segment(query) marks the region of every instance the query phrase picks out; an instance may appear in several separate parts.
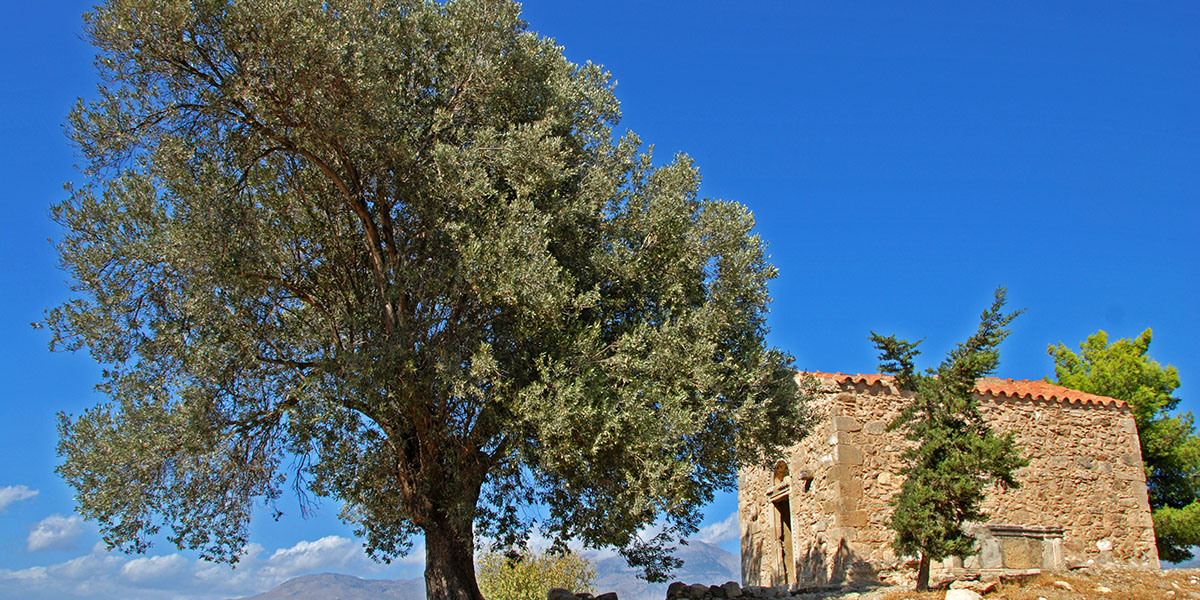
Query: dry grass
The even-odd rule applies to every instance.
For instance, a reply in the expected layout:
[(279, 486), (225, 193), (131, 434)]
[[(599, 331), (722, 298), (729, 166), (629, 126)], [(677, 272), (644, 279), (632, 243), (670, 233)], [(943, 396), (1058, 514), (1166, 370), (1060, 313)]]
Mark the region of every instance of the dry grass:
[(885, 596), (882, 600), (943, 600), (945, 592), (939, 591), (921, 592), (909, 591), (904, 592), (894, 592)]
[[(1152, 599), (1173, 600), (1189, 600), (1200, 599), (1200, 572), (1193, 570), (1142, 571), (1128, 570), (1101, 570), (1097, 569), (1058, 574), (1044, 574), (1033, 577), (1005, 581), (994, 591), (984, 596), (989, 600), (1145, 600)], [(943, 600), (945, 593), (941, 591), (920, 593), (908, 591), (887, 593), (882, 600)]]

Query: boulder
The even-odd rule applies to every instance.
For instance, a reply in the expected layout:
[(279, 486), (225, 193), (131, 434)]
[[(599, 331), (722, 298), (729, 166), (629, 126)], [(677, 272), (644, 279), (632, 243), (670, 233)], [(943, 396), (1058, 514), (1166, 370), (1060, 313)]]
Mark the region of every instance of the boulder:
[(742, 596), (742, 588), (737, 582), (729, 581), (721, 586), (724, 591), (724, 596), (731, 599)]
[(950, 589), (945, 596), (945, 600), (982, 600), (982, 597), (979, 593), (969, 589)]
[(674, 600), (683, 596), (688, 588), (687, 584), (677, 581), (668, 585), (666, 596), (667, 600)]
[(547, 600), (575, 600), (574, 594), (570, 591), (562, 588), (551, 588), (547, 594)]

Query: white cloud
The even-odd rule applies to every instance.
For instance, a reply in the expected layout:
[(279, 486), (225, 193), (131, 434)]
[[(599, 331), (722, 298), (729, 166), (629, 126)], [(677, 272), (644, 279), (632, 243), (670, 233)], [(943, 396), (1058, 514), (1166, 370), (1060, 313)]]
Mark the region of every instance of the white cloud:
[(612, 547), (604, 547), (599, 549), (583, 548), (577, 549), (573, 548), (571, 549), (593, 562), (597, 562), (619, 556), (617, 550)]
[(720, 522), (708, 525), (701, 528), (693, 538), (699, 541), (713, 544), (717, 544), (726, 541), (740, 538), (738, 515), (735, 510), (727, 518)]
[[(63, 599), (72, 598), (91, 598), (122, 597), (118, 594), (108, 593), (110, 586), (106, 583), (111, 573), (118, 569), (126, 561), (122, 555), (106, 553), (103, 544), (97, 544), (90, 553), (61, 563), (44, 566), (36, 566), (16, 571), (0, 570), (0, 598), (6, 599), (43, 598)], [(123, 597), (137, 598), (137, 593), (131, 593)]]
[[(236, 568), (202, 561), (178, 553), (133, 557), (107, 550), (103, 543), (97, 543), (90, 552), (60, 563), (15, 570), (0, 569), (0, 600), (25, 600), (33, 598), (49, 600), (180, 600), (216, 600), (254, 595), (271, 589), (290, 578), (310, 572), (331, 571), (347, 573), (362, 577), (409, 578), (420, 575), (411, 565), (411, 559), (403, 559), (386, 568), (369, 560), (358, 541), (338, 536), (329, 536), (313, 541), (305, 541), (271, 552), (256, 543), (248, 544), (243, 550)], [(411, 555), (424, 557), (419, 546)]]
[(315, 570), (329, 570), (343, 568), (354, 562), (365, 560), (363, 549), (359, 543), (340, 536), (327, 536), (315, 541), (302, 541), (289, 548), (277, 550), (267, 561), (261, 572), (270, 577), (283, 578)]
[(94, 545), (89, 554), (83, 555), (58, 564), (51, 567), (55, 576), (70, 580), (86, 581), (93, 578), (100, 579), (107, 573), (118, 569), (127, 561), (123, 554), (108, 552), (103, 542), (99, 542)]
[(655, 521), (651, 524), (644, 527), (638, 531), (637, 535), (640, 540), (647, 543), (652, 541), (663, 532), (666, 527), (666, 523), (660, 519)]
[(38, 566), (16, 571), (0, 570), (0, 579), (25, 580), (43, 580), (47, 578), (47, 567)]
[(75, 541), (82, 533), (82, 519), (76, 515), (66, 516), (58, 514), (52, 514), (36, 524), (27, 537), (27, 546), (29, 551), (35, 551), (57, 549), (69, 549), (73, 547)]
[(39, 494), (39, 490), (29, 488), (24, 485), (18, 485), (14, 486), (8, 486), (0, 487), (0, 511), (4, 511), (11, 505), (17, 502), (35, 497)]
[(181, 572), (186, 572), (189, 561), (180, 554), (144, 557), (134, 559), (127, 562), (121, 567), (121, 574), (132, 582), (145, 584), (176, 580)]
[(417, 543), (407, 555), (393, 559), (392, 564), (407, 566), (420, 566), (423, 570), (425, 563), (425, 547), (423, 543)]

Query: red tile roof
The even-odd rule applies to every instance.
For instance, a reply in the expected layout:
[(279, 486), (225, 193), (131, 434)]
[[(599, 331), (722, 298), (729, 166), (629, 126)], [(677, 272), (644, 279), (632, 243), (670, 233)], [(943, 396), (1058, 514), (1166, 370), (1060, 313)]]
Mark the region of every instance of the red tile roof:
[[(997, 398), (1017, 398), (1033, 400), (1055, 401), (1073, 404), (1094, 404), (1104, 406), (1124, 407), (1126, 403), (1122, 400), (1075, 390), (1043, 381), (1019, 380), (996, 378), (981, 378), (977, 383), (975, 390), (979, 393)], [(892, 375), (874, 374), (857, 374), (853, 375), (838, 373), (811, 372), (806, 374), (822, 379), (831, 379), (838, 383), (875, 385), (880, 384), (891, 384), (894, 379)]]

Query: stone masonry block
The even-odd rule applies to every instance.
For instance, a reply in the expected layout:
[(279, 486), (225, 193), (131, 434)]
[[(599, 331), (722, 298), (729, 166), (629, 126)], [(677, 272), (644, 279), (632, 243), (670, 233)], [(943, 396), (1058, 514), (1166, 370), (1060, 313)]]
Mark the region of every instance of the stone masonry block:
[(873, 420), (866, 423), (865, 428), (866, 433), (874, 435), (885, 433), (889, 422), (882, 420)]
[(868, 522), (868, 515), (866, 511), (858, 510), (842, 513), (837, 515), (836, 520), (837, 526), (842, 527), (865, 527)]
[(854, 432), (861, 430), (861, 425), (858, 420), (850, 416), (838, 416), (833, 418), (833, 422), (834, 428), (838, 431)]
[(835, 448), (835, 458), (836, 462), (845, 465), (861, 465), (863, 460), (862, 453), (857, 447), (847, 444), (838, 444)]
[(843, 481), (848, 480), (854, 477), (853, 468), (851, 465), (841, 464), (836, 464), (828, 469), (828, 479), (831, 481)]
[(863, 483), (861, 479), (846, 479), (838, 482), (838, 492), (840, 497), (845, 500), (852, 500), (856, 501), (863, 495)]

